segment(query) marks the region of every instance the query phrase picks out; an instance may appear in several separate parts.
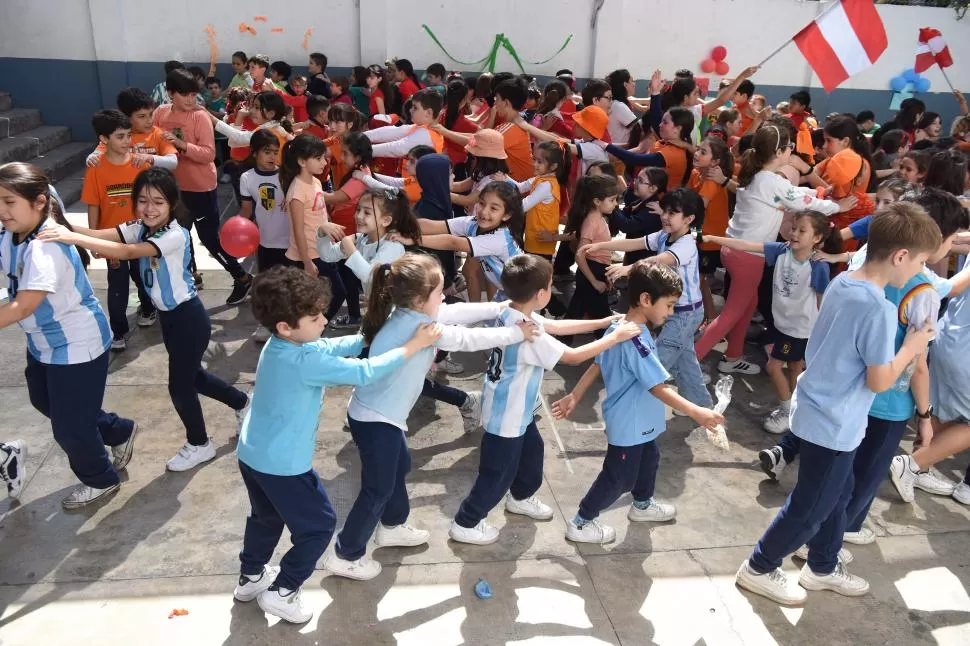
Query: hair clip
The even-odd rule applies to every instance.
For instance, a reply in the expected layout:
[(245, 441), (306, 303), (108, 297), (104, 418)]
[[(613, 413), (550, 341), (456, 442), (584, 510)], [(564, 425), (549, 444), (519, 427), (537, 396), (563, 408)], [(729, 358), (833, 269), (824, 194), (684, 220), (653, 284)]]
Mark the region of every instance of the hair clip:
[(396, 201), (399, 197), (399, 190), (395, 188), (388, 188), (390, 189), (385, 189), (384, 193), (385, 197), (388, 201)]
[(391, 271), (391, 264), (387, 263), (383, 263), (381, 266), (382, 271), (389, 272)]

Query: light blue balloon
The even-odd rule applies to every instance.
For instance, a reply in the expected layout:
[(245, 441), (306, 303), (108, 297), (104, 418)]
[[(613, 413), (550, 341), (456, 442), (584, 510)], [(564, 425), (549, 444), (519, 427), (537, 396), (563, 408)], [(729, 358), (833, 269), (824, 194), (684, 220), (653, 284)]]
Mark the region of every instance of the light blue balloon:
[(904, 71), (902, 75), (907, 81), (915, 83), (919, 80), (920, 76), (913, 68), (909, 68)]
[(902, 76), (895, 76), (890, 81), (890, 86), (892, 90), (896, 92), (900, 92), (904, 90), (909, 82)]
[(922, 93), (926, 93), (930, 88), (931, 84), (931, 80), (925, 77), (920, 77), (916, 82), (915, 86), (917, 92)]

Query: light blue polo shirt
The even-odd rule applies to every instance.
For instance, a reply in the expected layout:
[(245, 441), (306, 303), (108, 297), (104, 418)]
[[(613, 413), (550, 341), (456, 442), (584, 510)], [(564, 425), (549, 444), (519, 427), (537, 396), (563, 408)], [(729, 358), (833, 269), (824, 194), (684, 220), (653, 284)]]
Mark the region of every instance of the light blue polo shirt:
[[(670, 376), (660, 361), (654, 341), (647, 326), (641, 325), (642, 335), (616, 345), (597, 356), (595, 360), (600, 367), (606, 389), (607, 396), (602, 405), (608, 443), (614, 446), (632, 446), (654, 441), (665, 429), (665, 405), (651, 393), (650, 389), (667, 381)], [(617, 326), (619, 322), (614, 322), (606, 332), (607, 334)]]

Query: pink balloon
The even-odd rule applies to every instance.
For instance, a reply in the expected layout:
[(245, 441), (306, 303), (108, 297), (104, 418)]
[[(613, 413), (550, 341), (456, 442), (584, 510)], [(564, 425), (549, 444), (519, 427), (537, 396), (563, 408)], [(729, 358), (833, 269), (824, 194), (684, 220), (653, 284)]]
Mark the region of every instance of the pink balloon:
[(724, 76), (728, 74), (730, 70), (730, 67), (724, 60), (716, 62), (716, 73), (721, 76)]
[(236, 215), (230, 218), (223, 224), (219, 234), (221, 246), (230, 255), (237, 258), (242, 258), (254, 254), (259, 246), (260, 237), (257, 225), (244, 217)]
[(725, 60), (727, 55), (727, 49), (723, 46), (719, 45), (712, 49), (711, 57), (714, 61), (719, 62)]
[(700, 65), (701, 71), (705, 73), (710, 73), (714, 72), (717, 66), (717, 62), (714, 60), (709, 58), (702, 61)]

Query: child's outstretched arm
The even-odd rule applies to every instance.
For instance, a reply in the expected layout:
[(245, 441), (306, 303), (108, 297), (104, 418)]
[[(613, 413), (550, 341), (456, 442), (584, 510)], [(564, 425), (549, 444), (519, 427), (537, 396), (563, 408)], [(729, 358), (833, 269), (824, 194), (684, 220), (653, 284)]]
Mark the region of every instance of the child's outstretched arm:
[(77, 245), (106, 257), (119, 260), (129, 260), (144, 257), (157, 257), (161, 255), (157, 246), (149, 242), (142, 242), (131, 244), (121, 242), (121, 236), (117, 229), (91, 230), (78, 227), (78, 230), (72, 231), (61, 225), (49, 225), (37, 235), (38, 239), (49, 242), (58, 242)]
[(670, 385), (663, 383), (652, 387), (650, 391), (655, 397), (671, 408), (686, 414), (702, 426), (715, 431), (717, 426), (725, 423), (722, 415), (710, 409), (698, 406), (687, 400), (677, 393)]
[(442, 303), (438, 311), (437, 322), (444, 325), (471, 325), (483, 321), (496, 319), (508, 305), (508, 301), (499, 303), (490, 301), (483, 303)]
[(705, 234), (703, 238), (704, 242), (708, 242), (721, 245), (721, 246), (742, 251), (754, 253), (764, 253), (765, 247), (764, 243), (755, 242), (721, 236), (707, 235)]
[(463, 133), (459, 133), (448, 129), (443, 125), (439, 123), (435, 123), (428, 126), (446, 139), (463, 147), (468, 145), (473, 135), (467, 135)]
[(587, 369), (574, 387), (572, 391), (559, 400), (552, 404), (551, 409), (554, 418), (560, 420), (568, 418), (580, 401), (581, 401), (588, 389), (601, 373), (600, 365), (594, 362)]
[[(458, 236), (447, 233), (442, 234), (428, 235), (422, 236), (421, 242), (421, 246), (429, 249), (457, 251), (463, 252), (469, 254), (473, 253), (471, 245), (467, 237)], [(403, 242), (403, 238), (399, 239)]]
[(545, 141), (549, 141), (564, 145), (568, 148), (570, 154), (577, 156), (578, 152), (577, 146), (569, 140), (559, 136), (551, 132), (542, 130), (530, 124), (518, 113), (512, 122), (525, 131), (536, 140), (541, 142)]
[(543, 327), (546, 332), (555, 336), (563, 336), (590, 333), (609, 327), (615, 321), (623, 317), (620, 315), (613, 315), (602, 319), (562, 320), (547, 318), (542, 319)]
[(418, 218), (417, 221), (422, 234), (428, 235), (445, 234), (450, 233), (446, 221), (432, 220), (425, 218)]
[(970, 285), (970, 261), (967, 261), (962, 269), (949, 279), (950, 285), (951, 287), (948, 295), (952, 297), (960, 294), (967, 290)]
[(525, 341), (531, 342), (542, 333), (539, 328), (532, 320), (524, 320), (512, 327), (478, 328), (467, 328), (459, 326), (441, 326), (442, 334), (436, 345), (438, 349), (446, 351), (476, 351), (506, 346)]
[(626, 322), (616, 327), (613, 331), (597, 340), (576, 348), (568, 348), (561, 357), (560, 362), (569, 365), (578, 365), (621, 342), (640, 335), (641, 331), (639, 324), (631, 322)]
[(603, 250), (607, 250), (627, 252), (632, 251), (641, 251), (646, 248), (644, 237), (635, 238), (613, 239), (609, 241), (593, 243), (580, 246), (576, 253), (577, 256), (585, 256), (590, 253)]

